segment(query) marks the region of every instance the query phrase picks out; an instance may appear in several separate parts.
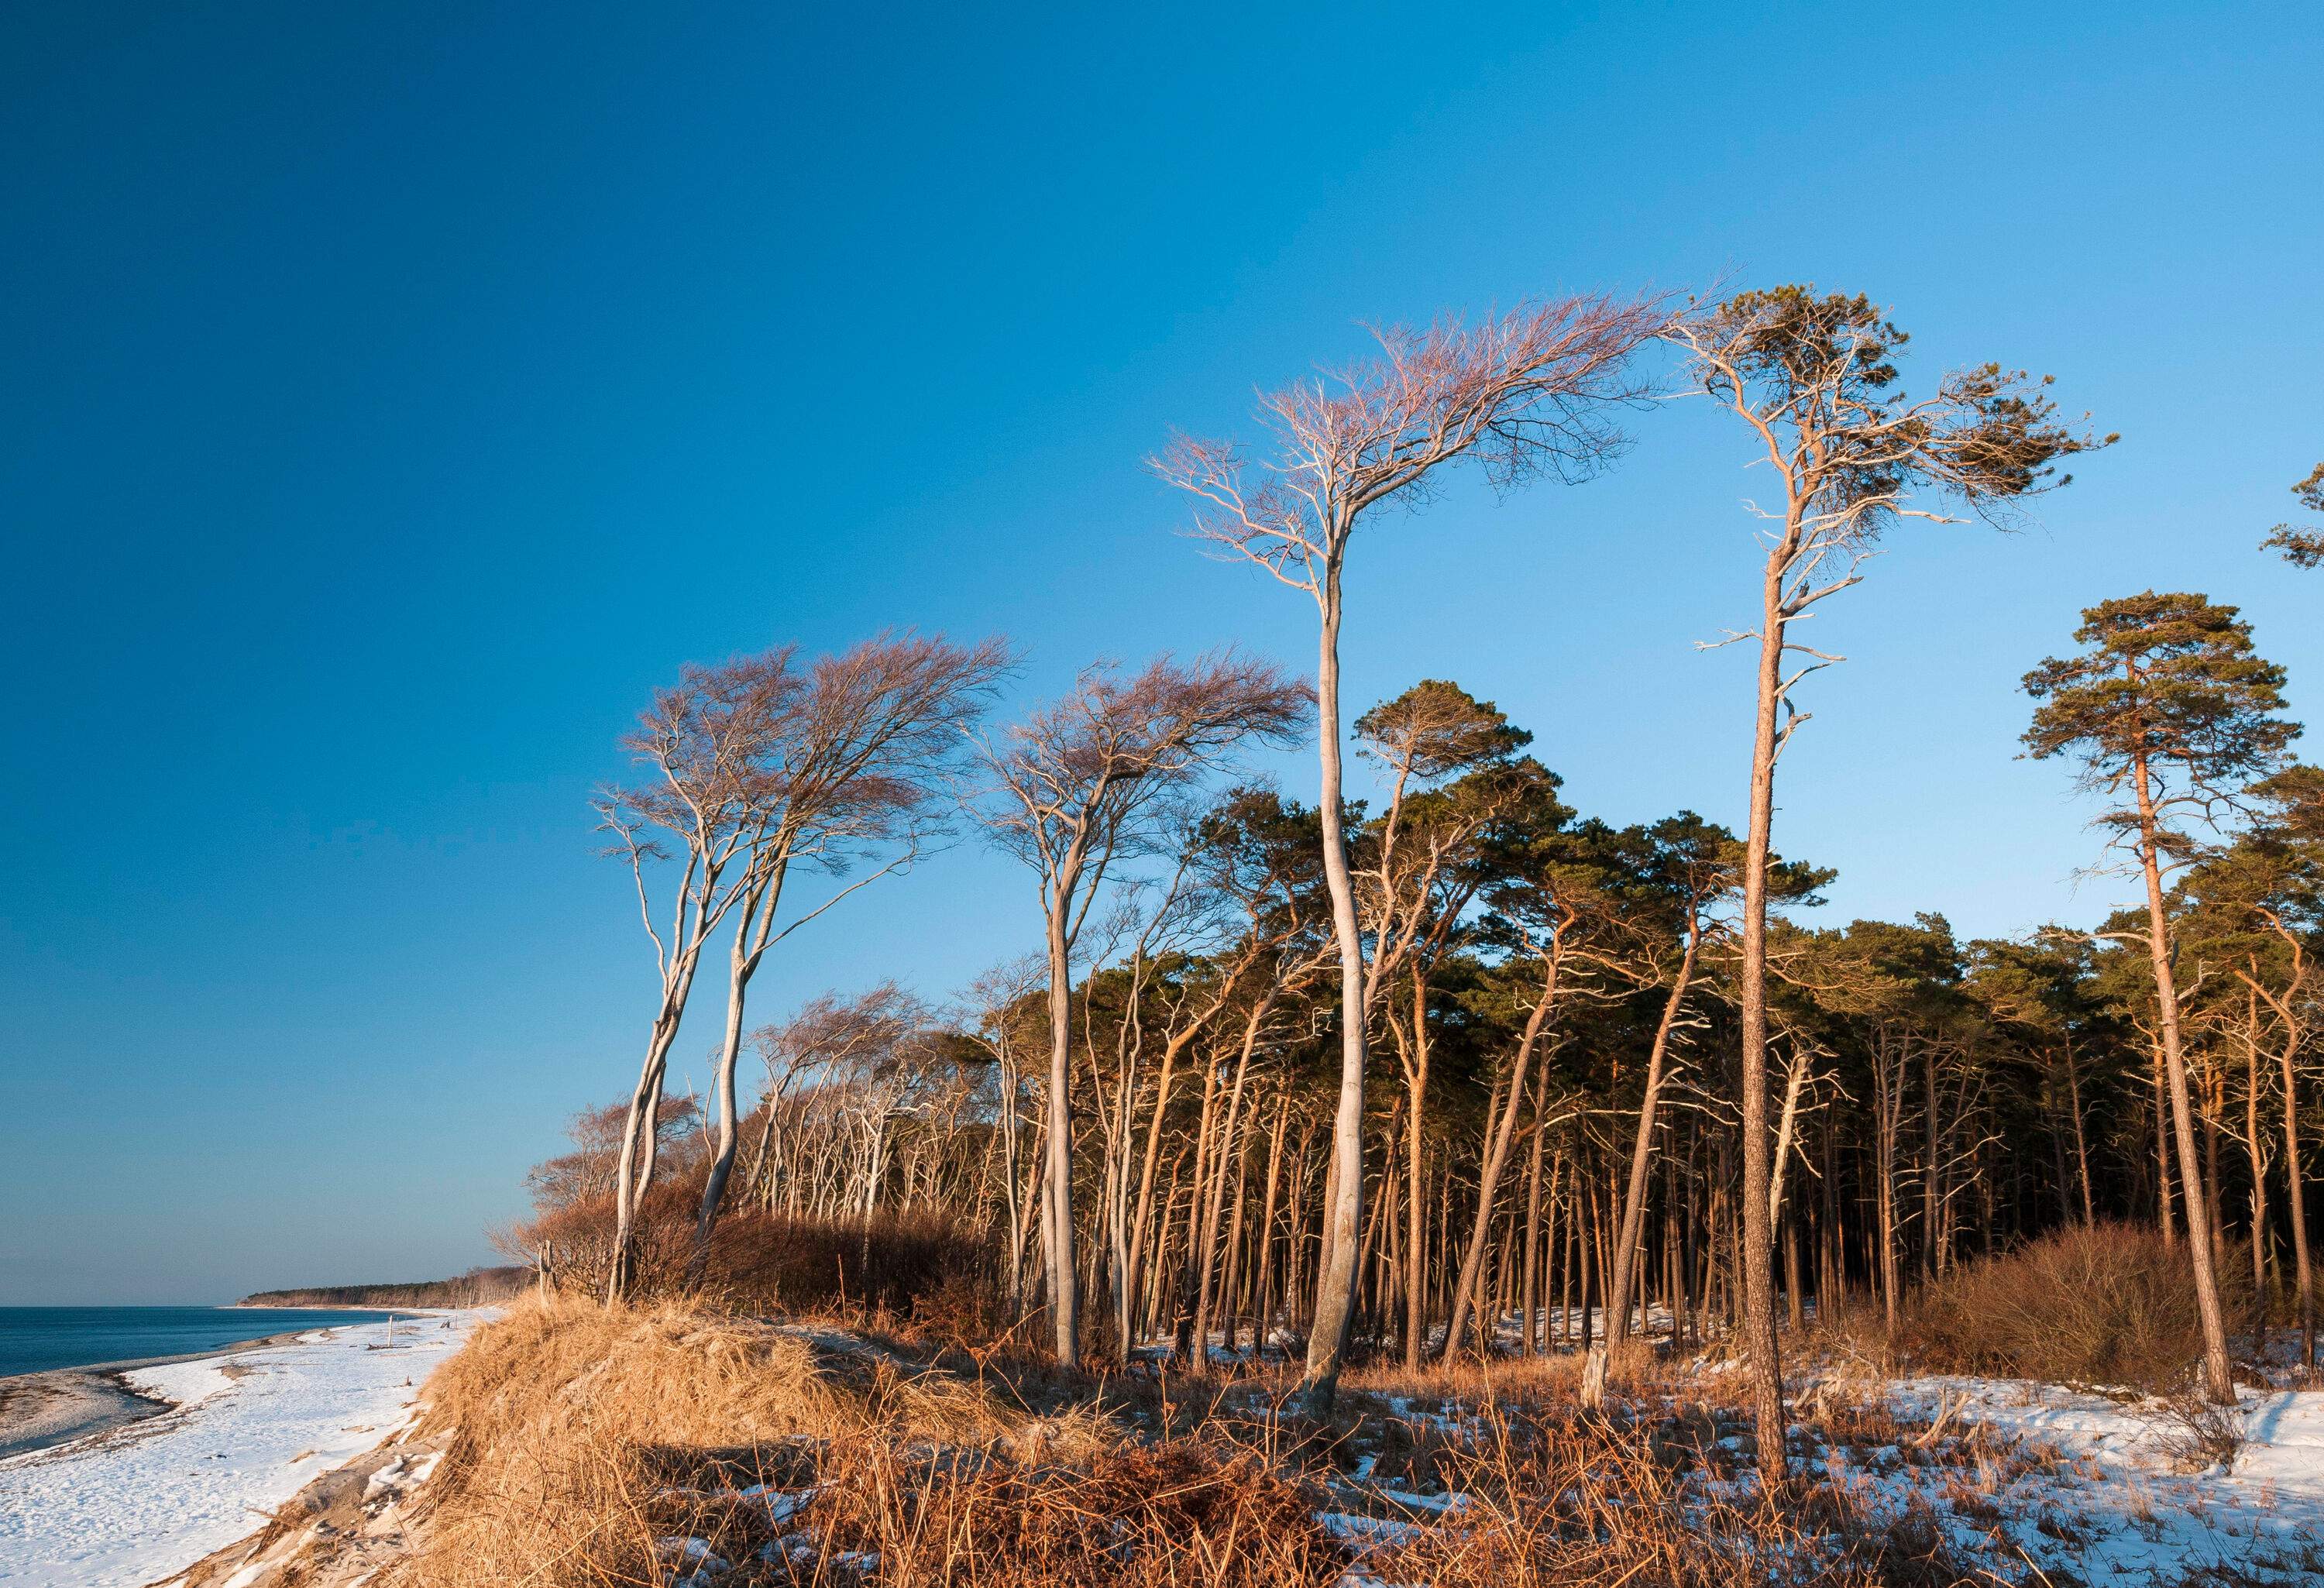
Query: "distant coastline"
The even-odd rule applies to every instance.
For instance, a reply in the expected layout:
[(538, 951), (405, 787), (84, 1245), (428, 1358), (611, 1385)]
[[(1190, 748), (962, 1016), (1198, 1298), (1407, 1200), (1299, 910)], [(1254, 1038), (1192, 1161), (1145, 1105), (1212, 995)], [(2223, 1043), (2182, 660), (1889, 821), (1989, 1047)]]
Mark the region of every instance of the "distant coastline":
[(524, 1293), (534, 1282), (533, 1270), (523, 1266), (481, 1267), (452, 1279), (429, 1281), (293, 1288), (256, 1292), (232, 1304), (236, 1308), (468, 1308), (504, 1302)]

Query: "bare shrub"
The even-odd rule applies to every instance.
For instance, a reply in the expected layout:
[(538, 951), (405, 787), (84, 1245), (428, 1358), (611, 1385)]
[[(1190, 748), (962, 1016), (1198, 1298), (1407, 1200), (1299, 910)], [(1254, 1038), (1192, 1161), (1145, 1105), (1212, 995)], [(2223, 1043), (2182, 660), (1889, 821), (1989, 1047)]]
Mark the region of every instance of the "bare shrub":
[[(2203, 1331), (2187, 1252), (2148, 1226), (2105, 1224), (2065, 1228), (2004, 1254), (1969, 1265), (1919, 1291), (1906, 1315), (1898, 1343), (1907, 1355), (1932, 1369), (2063, 1382), (2132, 1385), (2160, 1391), (2173, 1387), (2204, 1352)], [(2231, 1259), (2221, 1266), (2223, 1299), (2231, 1321), (2249, 1318), (2251, 1308), (2247, 1263)]]
[(2216, 1404), (2189, 1387), (2167, 1396), (2156, 1427), (2157, 1441), (2176, 1467), (2184, 1472), (2200, 1473), (2213, 1469), (2230, 1470), (2245, 1441), (2242, 1416), (2238, 1407)]
[[(987, 1235), (941, 1213), (880, 1214), (865, 1218), (788, 1217), (758, 1209), (732, 1209), (716, 1225), (700, 1279), (688, 1278), (703, 1175), (698, 1168), (691, 1175), (663, 1179), (639, 1204), (632, 1236), (631, 1293), (643, 1302), (684, 1296), (732, 1312), (882, 1313), (902, 1317), (936, 1306), (955, 1320), (996, 1316), (983, 1297), (998, 1283), (994, 1245)], [(573, 1294), (602, 1293), (616, 1244), (614, 1199), (606, 1193), (553, 1210), (518, 1230), (505, 1245), (539, 1253), (557, 1289)]]

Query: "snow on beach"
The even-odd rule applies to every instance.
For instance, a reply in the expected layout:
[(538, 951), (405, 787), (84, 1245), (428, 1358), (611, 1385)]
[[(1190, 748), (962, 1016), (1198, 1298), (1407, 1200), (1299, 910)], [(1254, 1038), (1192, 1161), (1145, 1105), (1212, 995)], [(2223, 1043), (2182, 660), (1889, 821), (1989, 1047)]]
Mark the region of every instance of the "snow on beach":
[(396, 1325), (394, 1348), (381, 1350), (387, 1326), (370, 1324), (316, 1331), (288, 1343), (131, 1371), (124, 1375), (139, 1391), (176, 1402), (174, 1410), (105, 1436), (0, 1462), (0, 1583), (14, 1588), (140, 1588), (248, 1535), (316, 1476), (380, 1444), (407, 1423), (417, 1391), (433, 1368), (457, 1348), (482, 1314), (468, 1312), (404, 1318)]

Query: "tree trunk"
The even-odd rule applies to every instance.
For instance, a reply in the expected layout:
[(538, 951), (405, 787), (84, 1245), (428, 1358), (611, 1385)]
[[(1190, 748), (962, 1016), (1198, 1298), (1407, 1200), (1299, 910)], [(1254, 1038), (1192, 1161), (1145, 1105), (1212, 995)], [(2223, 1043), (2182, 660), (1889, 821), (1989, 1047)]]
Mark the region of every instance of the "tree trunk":
[(1763, 584), (1763, 607), (1744, 882), (1740, 987), (1740, 1110), (1743, 1157), (1739, 1263), (1743, 1270), (1744, 1337), (1762, 1491), (1771, 1495), (1785, 1482), (1784, 1420), (1774, 1295), (1768, 1199), (1771, 1173), (1766, 1113), (1767, 975), (1767, 885), (1784, 635), (1783, 571), (1801, 531), (1795, 522), (1770, 554)]
[(1062, 872), (1051, 895), (1048, 928), (1048, 1006), (1051, 1051), (1047, 1103), (1047, 1128), (1045, 1212), (1053, 1347), (1059, 1364), (1070, 1368), (1079, 1365), (1078, 1288), (1072, 1212), (1072, 1121), (1070, 1106), (1070, 975), (1066, 923), (1072, 898), (1071, 883)]
[(1527, 1358), (1538, 1354), (1541, 1343), (1539, 1310), (1543, 1297), (1540, 1283), (1540, 1224), (1542, 1210), (1542, 1178), (1545, 1130), (1544, 1126), (1547, 1066), (1544, 1066), (1536, 1083), (1536, 1097), (1527, 1186), (1524, 1257), (1522, 1353)]
[(2305, 1196), (2297, 1118), (2294, 1055), (2299, 1041), (2296, 1029), (2289, 1032), (2279, 1057), (2283, 1099), (2288, 1199), (2294, 1251), (2294, 1272), (2302, 1334), (2303, 1362), (2312, 1376), (2317, 1365), (2315, 1313), (2312, 1271), (2304, 1205)]
[(1514, 1060), (1508, 1094), (1493, 1132), (1489, 1150), (1480, 1171), (1477, 1215), (1469, 1246), (1453, 1291), (1443, 1346), (1443, 1357), (1449, 1361), (1455, 1353), (1471, 1306), (1471, 1298), (1479, 1280), (1492, 1209), (1517, 1118), (1524, 1100), (1528, 1066), (1556, 992), (1558, 983), (1557, 949), (1554, 944), (1543, 991), (1530, 1013)]
[(1342, 829), (1342, 785), (1338, 640), (1341, 608), (1340, 570), (1336, 559), (1327, 568), (1318, 595), (1322, 614), (1318, 673), (1319, 805), (1324, 871), (1340, 961), (1341, 1080), (1333, 1126), (1330, 1205), (1324, 1210), (1323, 1247), (1302, 1385), (1310, 1416), (1327, 1417), (1333, 1406), (1352, 1316), (1361, 1233), (1363, 1172), (1362, 1139), (1366, 1046), (1362, 950)]
[(2179, 1024), (2178, 1002), (2157, 850), (2157, 826), (2146, 759), (2141, 753), (2134, 764), (2141, 827), (2139, 856), (2147, 892), (2151, 965), (2156, 990), (2163, 1052), (2179, 1157), (2190, 1260), (2205, 1341), (2204, 1389), (2214, 1404), (2233, 1405), (2235, 1400), (2224, 1318), (2214, 1269), (2215, 1248), (2209, 1199), (2203, 1186)]
[[(775, 914), (779, 909), (788, 862), (779, 849), (771, 865), (761, 870), (743, 891), (730, 956), (730, 974), (726, 1017), (713, 1083), (718, 1116), (715, 1149), (707, 1172), (687, 1269), (687, 1287), (696, 1289), (705, 1282), (712, 1238), (735, 1157), (737, 1120), (735, 1085), (747, 989), (767, 949)], [(784, 845), (786, 833), (779, 833), (772, 842)]]
[(2080, 1180), (2083, 1219), (2086, 1228), (2096, 1223), (2083, 1112), (2079, 1085), (2078, 1065), (2070, 1036), (2065, 1043), (2064, 1055), (2072, 1118), (2078, 1176)]
[(2247, 1071), (2245, 1143), (2250, 1166), (2250, 1232), (2255, 1288), (2254, 1353), (2261, 1361), (2265, 1361), (2269, 1294), (2266, 1257), (2269, 1241), (2264, 1146), (2259, 1120), (2260, 1067), (2258, 1055), (2258, 1013), (2256, 994), (2247, 989), (2245, 1036)]
[(1650, 1047), (1640, 1110), (1620, 1211), (1620, 1226), (1607, 1291), (1608, 1316), (1603, 1343), (1586, 1363), (1580, 1393), (1583, 1405), (1593, 1408), (1601, 1406), (1610, 1357), (1625, 1343), (1630, 1332), (1629, 1310), (1636, 1252), (1640, 1242), (1658, 1097), (1670, 1037), (1688, 989), (1699, 946), (1699, 926), (1691, 907), (1684, 952)]
[(1406, 1173), (1408, 1226), (1404, 1257), (1406, 1300), (1403, 1348), (1404, 1363), (1407, 1372), (1417, 1372), (1421, 1365), (1425, 1329), (1425, 1257), (1428, 1250), (1423, 1194), (1425, 1103), (1430, 1060), (1425, 980), (1416, 966), (1412, 977), (1411, 1033), (1405, 1069), (1408, 1093)]

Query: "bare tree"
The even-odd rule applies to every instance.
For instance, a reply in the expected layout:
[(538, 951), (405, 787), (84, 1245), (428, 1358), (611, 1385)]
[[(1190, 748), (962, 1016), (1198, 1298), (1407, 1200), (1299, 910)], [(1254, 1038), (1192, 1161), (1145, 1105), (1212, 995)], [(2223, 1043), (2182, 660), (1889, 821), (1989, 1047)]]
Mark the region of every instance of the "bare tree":
[[(632, 871), (641, 918), (655, 950), (659, 986), (646, 1055), (627, 1110), (617, 1160), (614, 1248), (606, 1279), (607, 1302), (621, 1300), (632, 1274), (636, 1208), (653, 1176), (659, 1136), (652, 1128), (672, 1044), (677, 1037), (706, 941), (743, 896), (761, 803), (761, 759), (788, 706), (795, 681), (785, 668), (764, 658), (713, 668), (687, 667), (677, 686), (660, 690), (623, 745), (650, 774), (634, 787), (603, 789), (595, 801), (601, 829), (614, 835), (606, 853), (626, 859)], [(666, 926), (657, 926), (649, 878), (677, 863)]]
[(1258, 415), (1270, 447), (1254, 478), (1235, 445), (1180, 437), (1151, 465), (1164, 480), (1198, 498), (1198, 532), (1309, 596), (1317, 609), (1320, 789), (1324, 866), (1341, 962), (1341, 1094), (1333, 1127), (1326, 1235), (1304, 1380), (1311, 1407), (1324, 1411), (1333, 1403), (1353, 1312), (1361, 1232), (1363, 1094), (1366, 1047), (1363, 953), (1343, 830), (1339, 652), (1346, 557), (1357, 527), (1384, 505), (1418, 506), (1427, 499), (1437, 470), (1465, 458), (1479, 462), (1495, 485), (1508, 485), (1544, 470), (1566, 479), (1591, 475), (1619, 450), (1622, 438), (1608, 420), (1611, 405), (1640, 394), (1630, 358), (1667, 320), (1661, 300), (1574, 297), (1525, 307), (1471, 328), (1448, 318), (1424, 330), (1383, 329), (1377, 358), (1265, 395)]
[(1792, 691), (1805, 675), (1840, 659), (1793, 640), (1789, 629), (1825, 598), (1853, 585), (1883, 531), (1901, 519), (1941, 517), (1914, 502), (1924, 491), (1990, 518), (2013, 501), (2045, 488), (2055, 459), (2104, 444), (2069, 433), (2039, 387), (1992, 364), (1947, 374), (1931, 397), (1906, 402), (1892, 358), (1908, 339), (1868, 300), (1791, 286), (1743, 293), (1674, 323), (1668, 334), (1687, 355), (1699, 389), (1745, 425), (1782, 490), (1781, 503), (1757, 512), (1766, 524), (1758, 628), (1732, 637), (1759, 644), (1741, 928), (1742, 1262), (1759, 1472), (1771, 1489), (1785, 1477), (1781, 1372), (1777, 1349), (1768, 1198), (1771, 1173), (1766, 1113), (1766, 973), (1767, 884), (1776, 761), (1805, 716), (1792, 704)]
[[(731, 951), (727, 1012), (713, 1074), (717, 1142), (706, 1180), (688, 1269), (688, 1283), (700, 1282), (736, 1150), (735, 1066), (742, 1048), (747, 986), (770, 946), (869, 882), (910, 866), (929, 828), (928, 806), (963, 756), (966, 736), (1011, 660), (1006, 645), (995, 640), (964, 648), (936, 637), (884, 633), (798, 670), (788, 649), (731, 666), (761, 673), (761, 692), (779, 705), (753, 751), (742, 819), (748, 850)], [(864, 857), (885, 854), (885, 862), (786, 921), (781, 917), (786, 883), (796, 865), (842, 877)]]
[(1071, 967), (1074, 946), (1111, 863), (1148, 851), (1166, 802), (1245, 741), (1286, 742), (1305, 724), (1310, 692), (1270, 664), (1229, 652), (1180, 665), (1166, 656), (1130, 678), (1102, 665), (1085, 669), (1072, 690), (1010, 730), (1003, 743), (981, 746), (984, 775), (969, 801), (997, 845), (1031, 866), (1038, 875), (1047, 942), (1050, 1046), (1043, 1228), (1056, 1355), (1068, 1366), (1079, 1362), (1078, 1297), (1072, 1210)]

